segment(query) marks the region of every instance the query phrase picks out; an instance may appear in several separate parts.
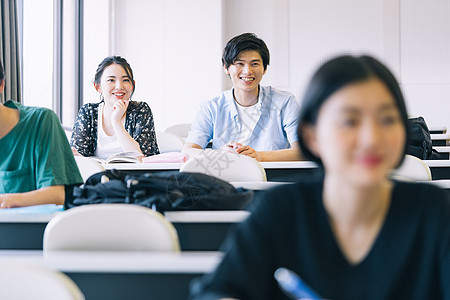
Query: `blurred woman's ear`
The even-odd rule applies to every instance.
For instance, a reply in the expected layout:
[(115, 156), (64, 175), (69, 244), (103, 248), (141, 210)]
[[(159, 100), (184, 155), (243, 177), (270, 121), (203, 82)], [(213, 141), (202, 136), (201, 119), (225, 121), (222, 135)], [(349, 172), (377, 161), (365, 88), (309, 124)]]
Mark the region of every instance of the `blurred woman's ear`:
[(5, 83), (4, 79), (3, 81), (2, 79), (0, 82), (0, 93), (2, 93), (4, 89)]
[(320, 153), (319, 149), (318, 149), (316, 133), (316, 127), (313, 125), (308, 124), (304, 124), (301, 128), (301, 132), (302, 138), (304, 144), (309, 150), (312, 154), (318, 157), (320, 157), (319, 153)]

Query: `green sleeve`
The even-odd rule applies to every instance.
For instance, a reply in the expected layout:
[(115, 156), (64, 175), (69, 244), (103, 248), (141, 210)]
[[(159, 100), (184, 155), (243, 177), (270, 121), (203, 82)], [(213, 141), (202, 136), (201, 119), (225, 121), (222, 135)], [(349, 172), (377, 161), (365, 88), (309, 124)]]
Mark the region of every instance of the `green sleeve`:
[(36, 157), (36, 183), (37, 189), (48, 186), (59, 185), (71, 185), (84, 183), (82, 179), (66, 136), (61, 126), (58, 118), (54, 112), (46, 109), (42, 113), (38, 126), (39, 130), (36, 139), (35, 155)]

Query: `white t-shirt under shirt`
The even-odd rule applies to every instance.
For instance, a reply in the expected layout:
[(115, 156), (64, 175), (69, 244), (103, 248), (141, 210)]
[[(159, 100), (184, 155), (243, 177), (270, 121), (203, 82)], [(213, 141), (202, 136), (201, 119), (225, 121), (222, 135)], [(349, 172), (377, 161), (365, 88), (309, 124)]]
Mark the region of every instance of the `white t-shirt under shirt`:
[(259, 102), (251, 106), (247, 107), (241, 106), (239, 103), (235, 102), (238, 113), (241, 126), (241, 130), (236, 142), (240, 143), (243, 145), (248, 145), (252, 133), (261, 115), (260, 105)]
[(112, 155), (114, 155), (123, 151), (115, 135), (109, 136), (106, 133), (103, 128), (103, 121), (102, 116), (104, 105), (104, 103), (100, 103), (98, 110), (98, 116), (97, 139), (97, 147), (95, 152), (95, 156), (105, 160)]

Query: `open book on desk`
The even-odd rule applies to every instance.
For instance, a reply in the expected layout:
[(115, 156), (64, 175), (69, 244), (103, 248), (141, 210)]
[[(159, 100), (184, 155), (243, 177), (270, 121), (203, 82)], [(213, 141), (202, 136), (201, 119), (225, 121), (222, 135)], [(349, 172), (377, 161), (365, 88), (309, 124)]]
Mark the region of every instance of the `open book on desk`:
[(110, 156), (106, 159), (102, 159), (98, 157), (92, 156), (91, 158), (95, 160), (101, 164), (122, 163), (139, 163), (141, 162), (143, 157), (141, 153), (133, 151), (130, 151), (126, 152), (121, 152)]

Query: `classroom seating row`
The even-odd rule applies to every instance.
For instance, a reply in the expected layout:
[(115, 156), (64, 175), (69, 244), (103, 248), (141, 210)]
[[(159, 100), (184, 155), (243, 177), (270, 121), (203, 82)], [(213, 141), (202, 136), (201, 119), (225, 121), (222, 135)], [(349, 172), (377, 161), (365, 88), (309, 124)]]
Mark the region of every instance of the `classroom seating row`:
[[(10, 251), (0, 250), (0, 267), (4, 261), (7, 265), (15, 261), (28, 265), (34, 263), (38, 266), (47, 266), (64, 273), (76, 284), (87, 299), (183, 299), (187, 297), (189, 282), (195, 277), (212, 270), (220, 260), (220, 254), (212, 253), (181, 252), (177, 232), (172, 224), (159, 213), (143, 206), (124, 204), (99, 204), (82, 206), (61, 212), (61, 207), (48, 205), (34, 208), (35, 213), (40, 209), (51, 213), (47, 216), (50, 220), (45, 228), (43, 239), (43, 251)], [(206, 221), (217, 218), (225, 213), (225, 221), (239, 222), (249, 214), (244, 211), (237, 211), (231, 220), (226, 212), (206, 212)], [(25, 282), (38, 267), (24, 274)], [(182, 221), (189, 221), (185, 216), (181, 216)], [(32, 213), (27, 220), (32, 221)], [(22, 213), (28, 209), (23, 207)], [(0, 271), (0, 278), (4, 274)], [(37, 214), (42, 218), (43, 214)]]
[(221, 252), (183, 252), (179, 253), (143, 252), (79, 251), (62, 251), (48, 255), (39, 250), (0, 250), (0, 263), (10, 263), (44, 266), (64, 273), (76, 284), (87, 299), (105, 300), (124, 299), (138, 300), (143, 299), (186, 299), (191, 280), (213, 270), (223, 257)]
[[(0, 250), (0, 263), (6, 261), (10, 263), (15, 261), (28, 264), (34, 263), (51, 267), (64, 273), (72, 279), (88, 299), (153, 299), (183, 299), (187, 298), (189, 283), (195, 278), (214, 269), (222, 257), (222, 253), (214, 251), (203, 252), (193, 251), (198, 245), (194, 245), (191, 251), (174, 252), (169, 253), (136, 251), (132, 252), (108, 251), (68, 251), (14, 250)], [(250, 214), (246, 211), (186, 211), (181, 212), (167, 212), (165, 216), (176, 227), (181, 244), (188, 243), (208, 242), (204, 250), (217, 250), (224, 238), (230, 226), (242, 221)], [(0, 215), (0, 234), (4, 234), (8, 231), (7, 224), (26, 224), (31, 225), (41, 223), (45, 229), (45, 223), (61, 213), (61, 207), (56, 207), (47, 206), (47, 215), (35, 207), (5, 210)], [(7, 242), (12, 236), (19, 237), (22, 241), (31, 239), (27, 236), (30, 227), (23, 231), (12, 229), (9, 236), (0, 236), (1, 243)], [(450, 190), (450, 180), (432, 182)], [(274, 186), (271, 182), (259, 183), (254, 187), (261, 190), (265, 186)], [(33, 214), (24, 213), (28, 209), (35, 209), (37, 213)], [(42, 244), (42, 232), (34, 237), (40, 239)], [(241, 182), (234, 185), (249, 186)]]
[[(214, 251), (218, 250), (226, 235), (231, 226), (245, 219), (248, 215), (248, 211), (188, 211), (184, 212), (166, 212), (166, 219), (171, 222), (177, 231), (181, 249), (183, 251)], [(49, 213), (44, 212), (55, 210), (52, 208), (45, 209), (49, 206), (43, 206), (41, 213), (23, 213), (12, 210), (0, 213), (0, 249), (42, 250), (43, 246), (43, 239), (44, 231), (49, 221), (61, 212), (62, 208), (58, 211)]]
[(430, 134), (430, 135), (432, 142), (432, 146), (445, 146), (449, 145), (450, 137), (450, 135), (446, 133), (433, 133), (435, 134)]
[[(173, 224), (178, 234), (180, 245), (182, 251), (217, 251), (225, 238), (230, 228), (248, 217), (249, 212), (244, 210), (237, 210), (233, 211), (179, 211), (165, 212), (166, 219)], [(43, 236), (45, 228), (50, 220), (63, 211), (62, 206), (50, 205), (42, 205), (22, 208), (4, 210), (0, 210), (0, 249), (28, 249), (41, 250), (43, 247)], [(290, 184), (286, 182), (236, 182), (232, 183), (235, 187), (251, 188), (257, 193), (262, 190), (283, 184)], [(429, 182), (437, 185), (450, 192), (450, 180), (438, 180)]]
[[(260, 164), (265, 170), (267, 181), (287, 182), (291, 181), (296, 177), (300, 178), (303, 176), (309, 177), (314, 174), (318, 173), (317, 165), (313, 162), (307, 161), (290, 161), (286, 162), (260, 162)], [(183, 165), (183, 163), (139, 163), (135, 164), (125, 163), (106, 164), (105, 169), (114, 169), (138, 173), (166, 171), (178, 171)], [(430, 169), (432, 177), (432, 180), (450, 179), (450, 160), (424, 160), (424, 162)]]

